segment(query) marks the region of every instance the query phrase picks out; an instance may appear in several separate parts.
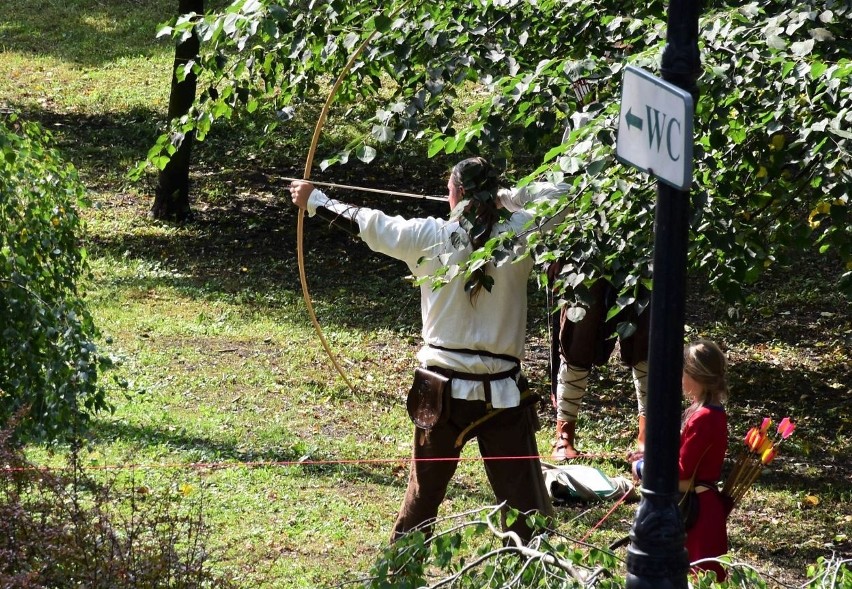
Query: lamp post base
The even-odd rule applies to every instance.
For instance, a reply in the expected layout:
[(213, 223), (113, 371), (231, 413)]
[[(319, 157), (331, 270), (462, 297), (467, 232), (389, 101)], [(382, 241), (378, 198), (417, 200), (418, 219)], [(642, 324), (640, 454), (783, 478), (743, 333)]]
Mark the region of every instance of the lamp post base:
[(685, 534), (677, 504), (677, 494), (658, 494), (643, 488), (642, 497), (630, 534), (631, 543), (627, 551), (627, 574), (626, 585), (629, 589), (686, 589), (689, 564), (687, 552), (684, 546)]

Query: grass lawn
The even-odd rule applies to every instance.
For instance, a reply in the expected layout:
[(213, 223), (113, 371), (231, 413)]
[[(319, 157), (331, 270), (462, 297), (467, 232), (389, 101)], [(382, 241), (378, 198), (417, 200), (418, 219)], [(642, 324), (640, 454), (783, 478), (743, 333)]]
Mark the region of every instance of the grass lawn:
[[(155, 177), (130, 184), (125, 175), (153, 143), (166, 109), (172, 53), (170, 43), (153, 39), (157, 24), (170, 18), (175, 2), (5, 0), (0, 6), (0, 108), (16, 110), (54, 131), (60, 151), (78, 168), (93, 198), (86, 244), (94, 269), (87, 296), (103, 336), (99, 346), (117, 365), (102, 375), (116, 412), (99, 416), (82, 457), (93, 473), (129, 478), (132, 490), (178, 488), (203, 499), (212, 549), (220, 569), (246, 587), (305, 588), (334, 585), (362, 576), (384, 546), (404, 492), (412, 435), (404, 404), (419, 340), (419, 295), (405, 279), (407, 269), (319, 222), (307, 223), (308, 276), (318, 316), (354, 387), (354, 392), (336, 375), (314, 334), (302, 302), (295, 257), (295, 210), (282, 197), (277, 175), (298, 175), (306, 149), (303, 128), (256, 155), (232, 129), (215, 133), (197, 151), (193, 177), (195, 221), (178, 227), (148, 220)], [(732, 556), (761, 570), (781, 586), (802, 583), (807, 566), (821, 556), (852, 555), (852, 473), (850, 417), (852, 413), (852, 315), (849, 304), (831, 289), (841, 271), (831, 260), (803, 254), (795, 267), (771, 269), (742, 308), (729, 309), (704, 288), (701, 277), (691, 277), (687, 314), (688, 337), (709, 337), (723, 344), (731, 362), (730, 449), (739, 450), (743, 434), (765, 416), (791, 416), (799, 423), (796, 433), (728, 522)], [(614, 475), (627, 473), (623, 457), (635, 437), (634, 399), (628, 371), (614, 360), (593, 376), (578, 427), (580, 447), (591, 455), (585, 462)], [(559, 531), (578, 540), (606, 517), (585, 541), (603, 547), (630, 530), (636, 504), (622, 504), (610, 515), (608, 506), (559, 508)], [(346, 174), (366, 185), (441, 193), (445, 182), (433, 161), (402, 170), (394, 166), (329, 172), (329, 180), (347, 181)], [(458, 513), (493, 501), (476, 450), (469, 444), (442, 513)], [(532, 285), (527, 366), (534, 387), (546, 398), (548, 341), (544, 295)], [(383, 207), (405, 213), (443, 214), (442, 205), (383, 201)], [(554, 417), (543, 405), (539, 449), (547, 455)], [(27, 453), (36, 462), (61, 465), (63, 456), (33, 445)], [(361, 203), (376, 205), (382, 201), (357, 195)]]

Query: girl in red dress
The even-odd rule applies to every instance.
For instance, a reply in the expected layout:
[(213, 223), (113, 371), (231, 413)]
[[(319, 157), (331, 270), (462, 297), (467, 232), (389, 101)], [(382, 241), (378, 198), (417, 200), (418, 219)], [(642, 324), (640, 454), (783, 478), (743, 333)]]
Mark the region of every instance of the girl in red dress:
[[(721, 556), (729, 550), (726, 525), (727, 513), (717, 486), (727, 449), (727, 418), (723, 405), (728, 393), (726, 357), (716, 344), (707, 340), (698, 340), (685, 347), (682, 383), (684, 397), (691, 403), (683, 414), (679, 456), (679, 492), (687, 492), (692, 485), (696, 489), (699, 506), (697, 520), (687, 531), (685, 545), (691, 562)], [(698, 563), (694, 568), (715, 572), (719, 581), (727, 577), (724, 568), (717, 562)], [(640, 478), (644, 460), (640, 458), (632, 465), (634, 476)]]

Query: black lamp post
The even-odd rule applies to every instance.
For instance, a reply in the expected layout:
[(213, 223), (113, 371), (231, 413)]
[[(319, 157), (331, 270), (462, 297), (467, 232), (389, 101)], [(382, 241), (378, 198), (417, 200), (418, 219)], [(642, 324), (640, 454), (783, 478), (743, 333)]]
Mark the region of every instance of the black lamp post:
[[(654, 284), (651, 302), (647, 421), (642, 497), (630, 534), (631, 541), (627, 556), (627, 589), (651, 589), (686, 588), (689, 562), (684, 545), (685, 533), (677, 505), (679, 430), (681, 407), (681, 383), (684, 328), (689, 205), (689, 194), (658, 181), (654, 250)], [(691, 93), (695, 104), (698, 93), (695, 83), (700, 72), (700, 59), (698, 47), (698, 21), (701, 5), (700, 0), (671, 0), (668, 13), (667, 42), (662, 58), (661, 72), (663, 79)]]

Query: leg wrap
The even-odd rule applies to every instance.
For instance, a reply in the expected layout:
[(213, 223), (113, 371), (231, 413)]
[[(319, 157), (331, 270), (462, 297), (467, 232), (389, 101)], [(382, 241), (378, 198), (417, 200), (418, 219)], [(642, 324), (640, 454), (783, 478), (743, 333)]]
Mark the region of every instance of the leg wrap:
[(573, 422), (577, 420), (578, 412), (588, 384), (589, 369), (585, 369), (568, 364), (563, 361), (560, 365), (557, 386), (557, 419), (568, 422)]
[(639, 361), (632, 368), (632, 373), (636, 395), (638, 411), (638, 415), (645, 415), (647, 402), (647, 385), (648, 363), (645, 361)]

